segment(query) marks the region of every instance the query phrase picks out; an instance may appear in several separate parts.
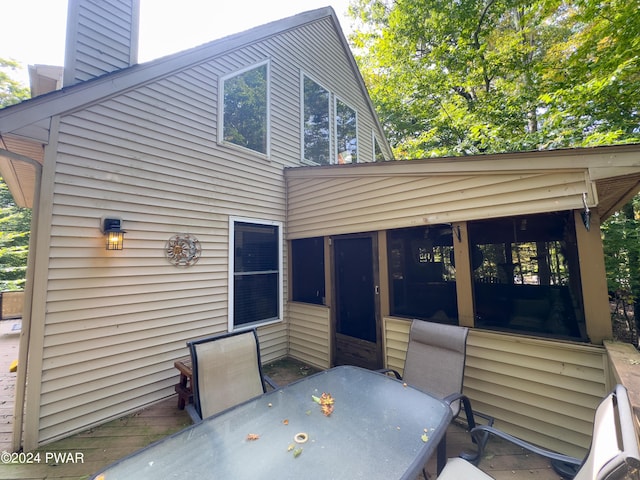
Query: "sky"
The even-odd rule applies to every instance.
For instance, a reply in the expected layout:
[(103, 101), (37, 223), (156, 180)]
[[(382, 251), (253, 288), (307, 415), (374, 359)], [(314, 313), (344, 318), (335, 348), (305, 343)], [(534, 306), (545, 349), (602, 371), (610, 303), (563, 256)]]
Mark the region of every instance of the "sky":
[[(193, 47), (233, 33), (309, 10), (329, 6), (333, 7), (344, 30), (348, 31), (351, 21), (345, 16), (350, 0), (140, 0), (140, 31), (138, 59), (140, 63)], [(40, 64), (63, 66), (64, 60), (67, 0), (0, 0), (0, 10), (4, 24), (0, 30), (0, 58), (8, 58), (18, 61), (23, 67), (22, 71), (11, 76), (27, 85), (28, 81), (27, 65)]]

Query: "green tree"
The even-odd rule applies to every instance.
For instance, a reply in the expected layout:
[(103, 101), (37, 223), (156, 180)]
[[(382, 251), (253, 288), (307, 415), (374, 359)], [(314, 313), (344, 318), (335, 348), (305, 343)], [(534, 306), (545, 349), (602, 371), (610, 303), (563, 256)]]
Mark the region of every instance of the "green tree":
[(554, 63), (564, 66), (561, 70), (546, 70), (544, 75), (549, 84), (548, 92), (542, 96), (548, 111), (545, 117), (544, 132), (544, 147), (573, 146), (586, 146), (640, 141), (640, 34), (640, 0), (575, 0), (575, 7), (567, 12), (568, 22), (573, 25), (572, 34), (563, 42), (554, 45), (549, 54)]
[(0, 177), (0, 291), (22, 289), (25, 281), (31, 219), (31, 210), (26, 208), (20, 208), (16, 206), (10, 193), (4, 181)]
[[(602, 225), (602, 229), (608, 289), (616, 305), (616, 315), (621, 312), (628, 325), (629, 329), (633, 332), (632, 316), (630, 307), (633, 306), (633, 312), (639, 312), (640, 287), (640, 197), (637, 196), (616, 213)], [(636, 314), (635, 319), (635, 328), (636, 332), (640, 331), (640, 319)]]
[(19, 102), (30, 97), (30, 93), (29, 89), (11, 78), (9, 72), (18, 70), (20, 67), (19, 63), (13, 60), (0, 58), (0, 108), (2, 108)]
[[(17, 207), (3, 179), (0, 177), (0, 291), (22, 289), (24, 286), (28, 253), (29, 238), (31, 219), (31, 210)], [(7, 71), (19, 69), (19, 65), (16, 61), (0, 58), (0, 109), (29, 98), (30, 94), (29, 89), (12, 79)]]
[(406, 0), (401, 2), (372, 4), (367, 0), (361, 0), (352, 6), (352, 12), (364, 22), (375, 21), (375, 28), (370, 24), (351, 37), (359, 53), (358, 58), (372, 89), (373, 100), (380, 110), (398, 157), (405, 158), (466, 154), (535, 148), (539, 142), (537, 120), (540, 103), (538, 97), (543, 88), (540, 65), (546, 54), (550, 38), (562, 37), (564, 27), (555, 19), (560, 1), (466, 0), (452, 1), (434, 0)]
[(628, 2), (584, 0), (572, 3), (556, 0), (387, 0), (353, 0), (350, 13), (361, 23), (351, 38), (364, 76), (398, 158), (412, 158), (538, 149), (564, 146), (589, 145), (638, 140), (638, 28), (638, 0)]

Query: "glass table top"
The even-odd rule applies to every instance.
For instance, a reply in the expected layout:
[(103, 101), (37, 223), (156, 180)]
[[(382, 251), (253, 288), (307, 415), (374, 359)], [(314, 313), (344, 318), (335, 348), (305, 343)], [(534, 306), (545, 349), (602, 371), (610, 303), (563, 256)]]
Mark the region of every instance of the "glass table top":
[[(368, 478), (415, 478), (437, 447), (451, 419), (451, 410), (444, 402), (385, 375), (356, 367), (340, 366), (311, 376), (222, 412), (129, 456), (109, 467), (94, 478), (100, 479), (189, 478), (269, 478), (321, 478), (325, 480)], [(333, 410), (327, 417), (313, 397), (319, 398), (325, 392), (334, 399)]]

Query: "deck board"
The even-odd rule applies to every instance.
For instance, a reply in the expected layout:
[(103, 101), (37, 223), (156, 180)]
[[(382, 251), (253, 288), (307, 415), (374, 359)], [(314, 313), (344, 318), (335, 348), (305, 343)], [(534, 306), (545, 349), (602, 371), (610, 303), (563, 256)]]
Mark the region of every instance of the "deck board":
[[(0, 320), (0, 451), (9, 450), (12, 443), (13, 420), (15, 392), (15, 381), (17, 374), (9, 371), (11, 362), (18, 359), (19, 343), (21, 320), (17, 319), (10, 320)], [(0, 479), (2, 475), (2, 465), (0, 465)]]

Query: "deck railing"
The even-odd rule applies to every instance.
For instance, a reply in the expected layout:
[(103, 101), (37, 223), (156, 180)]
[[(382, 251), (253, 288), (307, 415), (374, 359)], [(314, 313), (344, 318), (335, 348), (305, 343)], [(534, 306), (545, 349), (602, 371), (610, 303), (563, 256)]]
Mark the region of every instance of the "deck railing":
[(604, 344), (607, 351), (613, 383), (620, 383), (626, 387), (637, 420), (640, 421), (640, 353), (632, 344), (614, 341), (605, 341)]
[(21, 318), (24, 298), (24, 291), (4, 291), (0, 293), (0, 320), (12, 319), (17, 318)]

